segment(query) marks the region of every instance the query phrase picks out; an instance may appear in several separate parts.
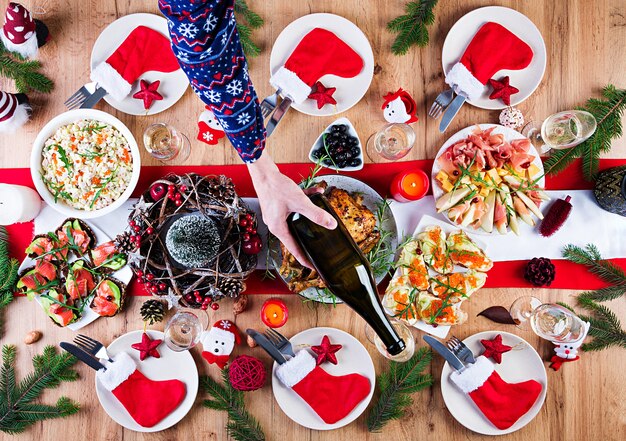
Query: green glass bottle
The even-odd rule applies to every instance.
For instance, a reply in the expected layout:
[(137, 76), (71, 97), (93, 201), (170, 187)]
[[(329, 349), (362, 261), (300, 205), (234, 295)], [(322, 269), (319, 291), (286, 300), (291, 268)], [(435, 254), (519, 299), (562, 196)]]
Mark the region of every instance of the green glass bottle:
[(315, 193), (309, 197), (314, 204), (332, 214), (339, 226), (332, 231), (315, 223), (299, 213), (290, 214), (287, 221), (290, 231), (303, 250), (330, 291), (354, 310), (369, 324), (379, 337), (391, 355), (397, 355), (405, 349), (405, 344), (395, 331), (384, 311), (377, 292), (374, 277), (368, 261), (324, 196)]

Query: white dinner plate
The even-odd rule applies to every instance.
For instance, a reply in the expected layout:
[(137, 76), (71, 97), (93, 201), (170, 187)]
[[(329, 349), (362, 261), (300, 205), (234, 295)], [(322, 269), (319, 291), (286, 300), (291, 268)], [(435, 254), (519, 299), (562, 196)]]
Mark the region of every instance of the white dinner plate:
[(486, 435), (501, 435), (517, 431), (532, 421), (541, 409), (545, 400), (548, 382), (547, 375), (543, 361), (533, 347), (520, 337), (506, 332), (498, 331), (487, 331), (472, 335), (463, 340), (476, 357), (485, 350), (479, 340), (492, 339), (500, 333), (503, 339), (503, 344), (514, 347), (511, 351), (503, 354), (501, 364), (494, 364), (495, 369), (504, 381), (511, 383), (521, 382), (533, 379), (542, 384), (542, 391), (531, 409), (509, 428), (504, 430), (497, 429), (482, 413), (470, 398), (456, 387), (449, 378), (452, 370), (448, 363), (444, 364), (441, 375), (441, 391), (446, 406), (454, 418), (465, 427), (475, 432)]
[[(75, 322), (68, 325), (67, 328), (76, 331), (88, 325), (100, 317), (100, 316), (89, 307), (85, 307), (83, 311), (80, 319)], [(132, 271), (128, 265), (126, 265), (119, 270), (114, 272), (110, 276), (128, 285), (133, 277)], [(96, 246), (110, 241), (111, 239), (108, 235), (94, 225), (84, 221), (91, 229), (96, 237)], [(36, 261), (27, 256), (22, 262), (18, 270), (20, 274), (26, 269), (35, 265)], [(48, 233), (49, 229), (45, 231), (35, 231), (35, 235)], [(35, 295), (35, 299), (41, 307), (41, 300), (39, 295)], [(71, 262), (75, 260), (75, 258), (69, 261)]]
[[(473, 37), (482, 25), (488, 22), (495, 22), (505, 27), (529, 45), (533, 52), (533, 58), (529, 66), (521, 70), (502, 70), (496, 73), (494, 78), (498, 79), (508, 75), (510, 79), (510, 84), (519, 89), (518, 93), (511, 95), (511, 106), (515, 106), (528, 98), (538, 87), (544, 75), (547, 57), (545, 43), (539, 30), (529, 18), (514, 9), (498, 6), (489, 6), (476, 9), (463, 16), (452, 26), (445, 39), (442, 52), (442, 62), (444, 73), (449, 72), (453, 65), (458, 62)], [(488, 99), (492, 88), (487, 84), (482, 95), (477, 100), (467, 100), (468, 103), (483, 109), (503, 109), (507, 107), (500, 99), (494, 100)], [(490, 56), (486, 52), (485, 57)]]
[(333, 96), (338, 103), (334, 105), (327, 105), (318, 110), (315, 100), (307, 99), (298, 105), (294, 103), (291, 107), (303, 113), (314, 116), (323, 116), (334, 115), (347, 110), (359, 102), (367, 91), (373, 78), (374, 58), (371, 46), (366, 36), (354, 23), (340, 16), (326, 13), (317, 13), (304, 16), (290, 23), (279, 35), (272, 48), (270, 60), (270, 73), (274, 74), (284, 64), (303, 37), (315, 28), (322, 28), (332, 32), (359, 54), (363, 60), (364, 66), (362, 70), (355, 78), (343, 78), (333, 75), (325, 75), (319, 79), (326, 87), (337, 87)]
[[(104, 410), (115, 422), (128, 429), (139, 432), (156, 432), (164, 430), (173, 426), (186, 416), (193, 406), (197, 395), (199, 380), (197, 367), (189, 351), (175, 352), (170, 349), (163, 343), (157, 347), (161, 358), (148, 357), (142, 362), (139, 358), (139, 351), (131, 348), (131, 344), (140, 343), (143, 331), (139, 330), (127, 333), (114, 340), (106, 349), (110, 357), (121, 352), (127, 352), (137, 364), (137, 369), (151, 380), (160, 381), (176, 379), (182, 381), (186, 387), (186, 396), (175, 410), (155, 426), (148, 428), (139, 425), (111, 392), (104, 388), (96, 376), (95, 382), (97, 396)], [(161, 331), (147, 330), (148, 335), (153, 339), (163, 339), (164, 335)], [(146, 397), (136, 397), (140, 400), (149, 398)]]
[[(444, 153), (447, 148), (470, 135), (477, 125), (484, 131), (492, 127), (495, 127), (493, 134), (503, 134), (507, 142), (526, 138), (522, 134), (512, 129), (496, 124), (475, 124), (475, 125), (464, 128), (453, 135), (445, 142), (436, 155), (433, 165), (431, 175), (431, 186), (435, 203), (445, 193), (435, 178), (441, 169), (437, 159)], [(540, 155), (531, 143), (528, 153), (534, 156), (533, 164), (539, 169), (539, 173), (541, 177), (536, 184), (540, 187), (545, 188), (545, 180), (543, 164)], [(495, 227), (492, 233), (488, 233), (480, 228), (476, 229), (469, 227), (464, 227), (454, 224), (448, 217), (445, 211), (438, 215), (446, 221), (458, 228), (460, 228), (469, 233), (481, 235), (486, 235), (499, 234)], [(519, 222), (520, 235), (530, 234), (534, 231), (534, 227), (531, 227), (523, 222)], [(511, 229), (507, 227), (509, 234)]]
[[(150, 71), (143, 74), (132, 86), (130, 94), (124, 99), (120, 101), (116, 100), (109, 95), (104, 95), (104, 100), (113, 107), (118, 110), (131, 115), (152, 115), (162, 112), (176, 103), (184, 94), (189, 84), (188, 80), (181, 68), (169, 73)], [(155, 30), (170, 39), (167, 23), (165, 17), (147, 13), (138, 13), (124, 16), (113, 22), (104, 29), (95, 42), (92, 51), (90, 65), (92, 70), (100, 63), (107, 59), (136, 27), (142, 25)], [(163, 96), (163, 100), (153, 102), (148, 110), (144, 109), (143, 101), (132, 97), (140, 88), (140, 78), (150, 82), (161, 80), (158, 91)]]
[(324, 335), (328, 336), (332, 344), (341, 344), (342, 348), (336, 353), (338, 364), (334, 365), (328, 362), (322, 364), (321, 367), (330, 374), (337, 376), (358, 373), (368, 378), (371, 385), (370, 393), (343, 419), (333, 424), (328, 424), (323, 421), (304, 400), (291, 389), (283, 385), (278, 379), (275, 374), (278, 364), (274, 362), (272, 373), (272, 389), (275, 398), (280, 407), (287, 416), (299, 425), (316, 430), (331, 430), (346, 426), (360, 416), (366, 409), (374, 393), (376, 377), (374, 366), (371, 358), (367, 350), (356, 338), (344, 331), (335, 328), (319, 327), (305, 330), (295, 335), (290, 339), (295, 351), (301, 349), (305, 350), (312, 345), (319, 345)]

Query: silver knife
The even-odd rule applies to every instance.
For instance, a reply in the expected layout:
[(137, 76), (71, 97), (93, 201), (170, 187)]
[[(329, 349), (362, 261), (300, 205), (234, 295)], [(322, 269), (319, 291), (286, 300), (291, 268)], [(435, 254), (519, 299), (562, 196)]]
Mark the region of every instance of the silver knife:
[(81, 108), (92, 108), (108, 93), (104, 88), (100, 87), (98, 87), (83, 103), (80, 107)]
[(445, 112), (440, 123), (439, 130), (443, 133), (447, 128), (458, 112), (466, 100), (466, 97), (462, 95), (457, 95)]
[(429, 335), (424, 335), (423, 338), (426, 342), (448, 362), (452, 367), (458, 371), (461, 371), (465, 369), (465, 365), (459, 360), (453, 352), (442, 343), (440, 341)]
[(271, 135), (278, 124), (287, 112), (292, 104), (292, 99), (288, 97), (284, 97), (281, 102), (273, 113), (266, 127), (267, 136), (269, 137)]
[(259, 333), (253, 329), (247, 329), (246, 333), (254, 339), (274, 360), (280, 364), (285, 364), (286, 360), (284, 356), (263, 334)]
[(60, 347), (74, 356), (92, 368), (97, 371), (101, 369), (106, 370), (106, 367), (91, 355), (82, 349), (75, 345), (67, 342), (61, 342)]

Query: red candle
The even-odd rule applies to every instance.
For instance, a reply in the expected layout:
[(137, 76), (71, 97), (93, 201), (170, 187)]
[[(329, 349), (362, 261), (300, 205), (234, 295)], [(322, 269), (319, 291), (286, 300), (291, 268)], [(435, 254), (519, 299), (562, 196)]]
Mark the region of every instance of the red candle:
[(284, 302), (278, 299), (270, 299), (265, 301), (260, 312), (262, 322), (269, 327), (274, 328), (278, 328), (284, 325), (288, 318), (288, 309)]
[(420, 199), (428, 193), (429, 185), (429, 178), (427, 174), (420, 169), (416, 169), (397, 174), (392, 181), (390, 190), (393, 198), (399, 202), (407, 202)]

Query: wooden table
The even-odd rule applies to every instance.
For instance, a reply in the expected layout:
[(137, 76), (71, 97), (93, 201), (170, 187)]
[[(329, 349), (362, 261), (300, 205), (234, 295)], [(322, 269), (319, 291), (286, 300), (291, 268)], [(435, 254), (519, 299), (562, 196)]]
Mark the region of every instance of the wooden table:
[[(311, 12), (333, 12), (354, 21), (371, 40), (378, 68), (369, 91), (359, 104), (346, 113), (363, 139), (383, 123), (380, 96), (401, 86), (412, 93), (418, 102), (417, 145), (407, 159), (432, 158), (448, 135), (472, 123), (497, 121), (498, 112), (465, 107), (444, 136), (438, 132), (436, 123), (426, 117), (427, 108), (444, 85), (440, 57), (444, 37), (454, 22), (472, 9), (496, 3), (515, 8), (529, 17), (542, 32), (548, 49), (548, 63), (543, 82), (533, 96), (519, 106), (526, 116), (538, 118), (581, 104), (610, 81), (623, 89), (626, 69), (626, 5), (623, 0), (581, 1), (568, 0), (540, 1), (514, 1), (444, 0), (436, 8), (436, 22), (430, 29), (431, 43), (426, 49), (413, 48), (407, 56), (397, 57), (390, 53), (391, 35), (383, 29), (386, 23), (401, 12), (405, 1), (347, 0), (322, 0), (310, 1), (276, 0), (269, 2), (247, 0), (267, 22), (253, 37), (263, 48), (262, 56), (250, 60), (250, 71), (260, 97), (270, 94), (268, 66), (272, 42), (289, 22)], [(0, 167), (27, 167), (31, 144), (42, 124), (65, 110), (62, 102), (88, 79), (90, 48), (102, 29), (115, 19), (134, 12), (157, 12), (156, 0), (109, 1), (50, 0), (42, 3), (45, 13), (39, 16), (49, 25), (53, 40), (39, 52), (46, 72), (57, 84), (52, 95), (32, 95), (34, 118), (17, 136), (0, 136)], [(547, 401), (536, 419), (524, 429), (505, 438), (518, 440), (561, 439), (575, 440), (590, 439), (617, 440), (626, 438), (623, 367), (626, 363), (626, 351), (614, 349), (600, 353), (583, 354), (580, 360), (556, 372), (548, 370)], [(286, 417), (272, 398), (270, 386), (245, 396), (251, 413), (260, 421), (269, 440), (343, 440), (348, 439), (393, 440), (442, 439), (453, 440), (481, 438), (456, 422), (445, 408), (438, 385), (443, 361), (435, 356), (430, 370), (437, 380), (431, 389), (415, 394), (413, 407), (402, 421), (390, 423), (381, 435), (366, 432), (364, 415), (346, 428), (330, 432), (314, 432), (300, 427)], [(80, 380), (45, 393), (44, 401), (53, 402), (61, 393), (81, 402), (82, 410), (71, 418), (41, 422), (15, 439), (32, 440), (76, 439), (137, 440), (209, 439), (226, 441), (226, 415), (197, 406), (176, 427), (158, 434), (148, 435), (127, 431), (112, 421), (97, 403), (92, 370), (79, 363)], [(9, 305), (2, 343), (18, 344), (18, 375), (31, 371), (30, 358), (46, 345), (73, 338), (74, 332), (56, 327), (24, 298)], [(465, 305), (471, 319), (454, 331), (461, 338), (486, 329), (500, 329), (521, 334), (547, 359), (551, 354), (551, 344), (514, 328), (495, 325), (474, 316), (485, 307), (496, 304), (508, 305), (519, 295), (532, 294), (546, 301), (573, 301), (574, 291), (558, 290), (484, 289)], [(365, 338), (363, 321), (346, 307), (305, 306), (297, 296), (286, 296), (291, 318), (283, 330), (288, 336), (313, 326), (334, 326), (357, 336), (371, 352), (378, 373), (387, 365)], [(276, 162), (303, 162), (316, 135), (334, 118), (312, 118), (292, 111), (267, 145)], [(132, 117), (115, 111), (103, 102), (97, 107), (118, 116), (138, 138), (148, 124), (165, 120), (195, 138), (197, 116), (204, 106), (189, 90), (181, 101), (165, 113), (152, 117)], [(138, 313), (143, 298), (131, 298), (127, 311), (114, 319), (100, 320), (89, 326), (89, 333), (105, 342), (143, 326)], [(192, 155), (186, 164), (231, 164), (240, 162), (233, 149), (223, 145), (211, 147), (192, 140)], [(235, 319), (239, 327), (260, 326), (258, 311), (266, 296), (252, 296), (249, 310)], [(43, 330), (44, 338), (30, 347), (22, 343), (24, 335), (32, 329)], [(626, 158), (626, 142), (622, 139), (614, 142), (612, 156)], [(608, 304), (622, 319), (626, 317), (626, 303), (622, 299)], [(200, 359), (198, 350), (192, 351), (202, 374), (219, 374)], [(225, 301), (211, 319), (232, 317), (229, 303)], [(260, 349), (239, 348), (263, 359), (269, 367), (270, 360)], [(144, 165), (157, 163), (144, 153)], [(24, 2), (34, 11), (40, 2)], [(2, 89), (9, 90), (11, 86), (1, 80)]]

